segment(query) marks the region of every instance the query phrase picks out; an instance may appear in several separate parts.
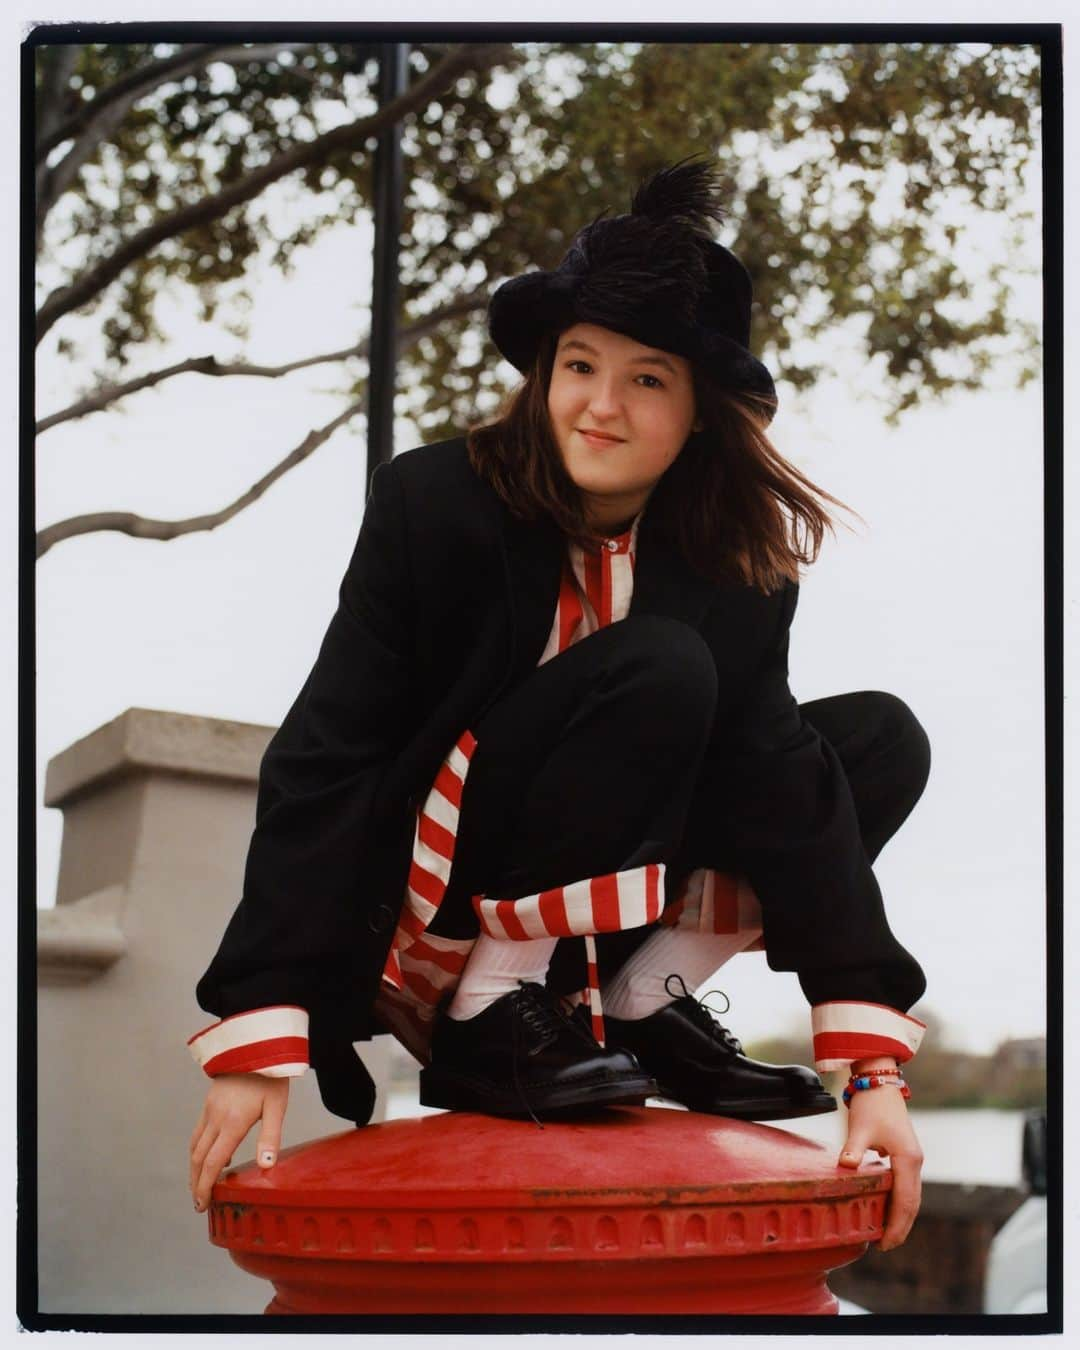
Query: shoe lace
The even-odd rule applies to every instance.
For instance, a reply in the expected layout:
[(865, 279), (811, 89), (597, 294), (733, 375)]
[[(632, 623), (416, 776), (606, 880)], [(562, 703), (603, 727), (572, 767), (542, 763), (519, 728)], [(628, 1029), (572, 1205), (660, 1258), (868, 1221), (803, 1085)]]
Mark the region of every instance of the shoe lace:
[[(708, 990), (701, 1001), (694, 998), (681, 975), (672, 973), (665, 980), (665, 990), (672, 998), (683, 1001), (682, 1011), (700, 1029), (733, 1053), (740, 1054), (744, 1051), (741, 1042), (717, 1021), (717, 1016), (725, 1014), (730, 1008), (730, 1000), (722, 990)], [(708, 1005), (705, 1000), (717, 993), (726, 1000), (724, 1009), (718, 1010)]]
[(556, 1037), (563, 1028), (564, 1018), (555, 1003), (538, 984), (521, 982), (515, 996), (515, 1008), (518, 1022), (530, 1031), (538, 1044), (547, 1044)]
[(542, 1130), (544, 1126), (533, 1110), (519, 1072), (519, 1064), (523, 1048), (522, 1036), (524, 1029), (529, 1032), (531, 1044), (538, 1048), (548, 1043), (558, 1035), (563, 1026), (564, 1019), (555, 1005), (547, 998), (541, 986), (525, 982), (519, 982), (519, 987), (514, 996), (514, 1008), (512, 1058), (515, 1091), (531, 1119)]

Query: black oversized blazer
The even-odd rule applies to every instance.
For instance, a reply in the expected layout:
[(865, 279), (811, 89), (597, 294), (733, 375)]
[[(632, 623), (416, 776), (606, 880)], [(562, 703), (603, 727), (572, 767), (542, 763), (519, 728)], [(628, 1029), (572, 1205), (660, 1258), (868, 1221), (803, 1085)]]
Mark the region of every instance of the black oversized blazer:
[[(406, 452), (378, 470), (339, 600), (312, 671), (263, 757), (242, 899), (196, 992), (201, 1007), (221, 1017), (274, 1004), (297, 1004), (310, 1012), (310, 1053), (328, 1107), (348, 1117), (368, 1119), (370, 1082), (357, 1080), (349, 1044), (377, 1032), (372, 1006), (405, 892), (416, 812), (449, 748), (494, 702), (535, 668), (548, 636), (557, 598), (565, 540), (551, 522), (517, 521), (470, 466), (463, 438)], [(664, 615), (685, 623), (703, 635), (715, 662), (720, 692), (703, 774), (710, 775), (715, 856), (696, 860), (745, 872), (761, 901), (769, 965), (797, 972), (809, 1000), (867, 1000), (906, 1010), (923, 991), (922, 970), (889, 932), (877, 886), (861, 844), (850, 789), (833, 749), (802, 719), (787, 684), (788, 632), (798, 593), (793, 584), (769, 596), (742, 584), (710, 582), (693, 571), (659, 536), (646, 511), (639, 531), (631, 614)]]

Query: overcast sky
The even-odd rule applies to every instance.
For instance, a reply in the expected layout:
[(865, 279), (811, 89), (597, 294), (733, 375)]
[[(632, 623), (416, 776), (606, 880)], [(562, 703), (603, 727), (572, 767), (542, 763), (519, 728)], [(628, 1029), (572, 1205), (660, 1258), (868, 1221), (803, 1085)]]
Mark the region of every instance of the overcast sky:
[[(985, 1052), (1004, 1037), (1044, 1030), (1041, 388), (991, 376), (988, 388), (909, 415), (895, 431), (883, 424), (880, 381), (839, 334), (836, 342), (845, 373), (798, 400), (783, 388), (773, 437), (789, 458), (860, 513), (866, 523), (829, 541), (805, 583), (793, 636), (792, 685), (801, 701), (861, 687), (888, 690), (907, 700), (930, 734), (935, 763), (924, 800), (877, 864), (890, 921), (928, 973), (927, 1006), (944, 1017), (952, 1044)], [(316, 655), (362, 513), (365, 442), (357, 421), (222, 529), (162, 543), (103, 533), (61, 543), (42, 560), (37, 575), (39, 802), (47, 759), (132, 705), (277, 725)], [(123, 408), (60, 426), (40, 438), (37, 462), (38, 525), (90, 510), (123, 508), (168, 518), (216, 509), (244, 490), (306, 434), (341, 409), (330, 367), (274, 380), (180, 377), (126, 401)], [(303, 254), (292, 277), (258, 273), (248, 358), (275, 363), (349, 344), (366, 329), (368, 231), (344, 225)], [(731, 1026), (748, 1038), (803, 1025), (806, 1007), (793, 976), (769, 972), (761, 956), (743, 956), (715, 980), (732, 998)], [(132, 374), (201, 353), (226, 358), (242, 350), (218, 324), (201, 325), (190, 304), (166, 302), (160, 313), (171, 342), (159, 351), (138, 352)], [(81, 372), (54, 355), (57, 336), (91, 337), (101, 318), (68, 318), (43, 343), (38, 368), (38, 415), (70, 403)], [(60, 812), (39, 808), (39, 903), (53, 903), (61, 824)], [(1018, 310), (1038, 314), (1037, 282), (1022, 284)], [(416, 436), (402, 423), (397, 449), (406, 451)], [(237, 898), (222, 896), (222, 926)]]

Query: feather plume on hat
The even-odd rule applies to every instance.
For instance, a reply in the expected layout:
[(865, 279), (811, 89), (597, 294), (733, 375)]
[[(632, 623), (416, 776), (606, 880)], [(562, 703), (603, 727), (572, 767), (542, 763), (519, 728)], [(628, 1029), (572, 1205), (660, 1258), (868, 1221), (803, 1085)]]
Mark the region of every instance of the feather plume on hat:
[(710, 161), (690, 158), (661, 169), (638, 187), (631, 202), (631, 214), (677, 222), (709, 241), (712, 237), (710, 222), (720, 223), (726, 216), (719, 199), (720, 181), (714, 165)]
[[(614, 327), (624, 320), (628, 311), (648, 305), (667, 311), (673, 319), (690, 324), (708, 278), (703, 246), (712, 242), (710, 224), (723, 218), (714, 168), (706, 161), (684, 161), (653, 174), (634, 194), (629, 215), (600, 218), (584, 229), (578, 239), (579, 260), (584, 274), (578, 293), (583, 313), (602, 326)], [(576, 263), (568, 258), (571, 271)]]

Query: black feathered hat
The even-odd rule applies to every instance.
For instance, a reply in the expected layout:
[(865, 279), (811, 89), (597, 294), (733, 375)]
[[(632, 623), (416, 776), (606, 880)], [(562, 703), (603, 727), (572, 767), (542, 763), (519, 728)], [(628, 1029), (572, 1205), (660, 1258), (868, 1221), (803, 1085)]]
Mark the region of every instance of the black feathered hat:
[(491, 337), (501, 354), (523, 373), (532, 366), (544, 333), (559, 332), (577, 322), (593, 323), (694, 361), (723, 388), (753, 393), (776, 405), (775, 385), (767, 368), (749, 351), (752, 284), (745, 266), (711, 236), (711, 223), (722, 219), (714, 166), (705, 160), (686, 160), (657, 172), (637, 189), (628, 214), (598, 217), (576, 235), (568, 252), (554, 270), (530, 272), (501, 284), (491, 297), (488, 316)]

